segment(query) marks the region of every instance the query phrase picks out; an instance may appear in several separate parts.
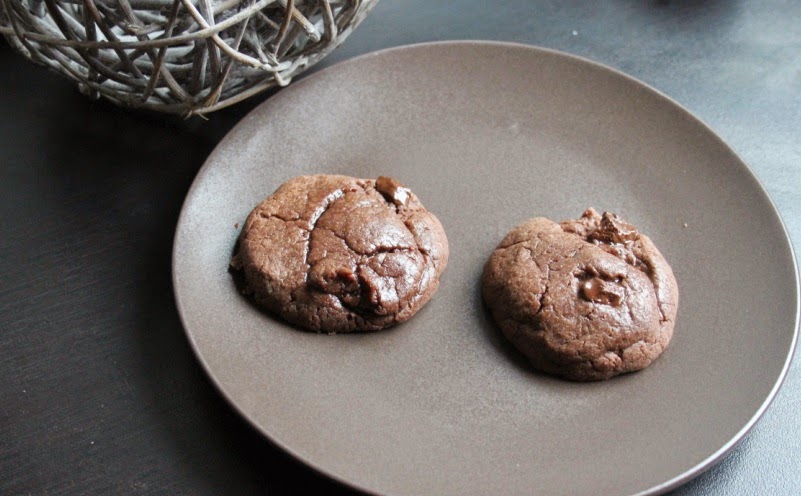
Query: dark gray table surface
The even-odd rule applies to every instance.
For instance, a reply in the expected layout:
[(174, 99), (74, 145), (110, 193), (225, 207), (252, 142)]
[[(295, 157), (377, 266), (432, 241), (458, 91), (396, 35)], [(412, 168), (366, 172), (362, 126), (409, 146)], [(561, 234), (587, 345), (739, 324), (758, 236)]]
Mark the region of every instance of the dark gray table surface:
[[(171, 284), (171, 247), (178, 214), (190, 183), (209, 152), (243, 115), (269, 94), (211, 116), (211, 121), (179, 119), (128, 111), (85, 99), (66, 81), (27, 62), (0, 41), (0, 481), (0, 494), (295, 494), (302, 488), (316, 492), (350, 494), (349, 490), (293, 460), (251, 429), (216, 392), (192, 354), (176, 311)], [(491, 39), (530, 43), (581, 55), (631, 74), (674, 98), (715, 129), (750, 165), (776, 202), (796, 247), (801, 245), (801, 1), (697, 0), (678, 1), (614, 0), (591, 2), (534, 1), (528, 0), (431, 2), (419, 0), (382, 0), (360, 28), (319, 68), (365, 52), (396, 45), (440, 39)], [(778, 396), (756, 427), (720, 464), (674, 492), (681, 495), (801, 494), (801, 363), (795, 360)]]

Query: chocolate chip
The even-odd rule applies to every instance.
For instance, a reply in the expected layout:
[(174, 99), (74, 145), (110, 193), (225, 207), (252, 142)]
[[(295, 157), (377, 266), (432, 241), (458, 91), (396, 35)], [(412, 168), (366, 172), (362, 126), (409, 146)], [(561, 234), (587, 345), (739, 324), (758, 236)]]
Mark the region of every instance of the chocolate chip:
[(375, 186), (377, 191), (379, 191), (388, 201), (400, 206), (407, 205), (409, 198), (409, 189), (404, 187), (399, 181), (393, 178), (385, 176), (380, 176), (376, 181)]

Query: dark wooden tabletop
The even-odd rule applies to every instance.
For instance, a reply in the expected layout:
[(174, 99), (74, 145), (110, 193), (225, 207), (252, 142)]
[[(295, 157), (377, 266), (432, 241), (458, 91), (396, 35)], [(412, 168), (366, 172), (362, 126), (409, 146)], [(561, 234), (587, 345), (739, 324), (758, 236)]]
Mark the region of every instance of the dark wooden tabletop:
[[(301, 488), (324, 494), (352, 493), (291, 458), (257, 433), (229, 407), (210, 383), (192, 353), (177, 314), (171, 283), (171, 247), (179, 210), (194, 175), (224, 134), (268, 94), (211, 116), (211, 121), (180, 119), (119, 109), (107, 103), (87, 101), (69, 82), (29, 63), (0, 41), (0, 487), (0, 494), (296, 494)], [(440, 39), (493, 39), (531, 43), (581, 55), (627, 72), (676, 99), (717, 131), (750, 165), (773, 198), (797, 247), (801, 241), (801, 3), (788, 1), (702, 0), (610, 0), (582, 3), (532, 0), (431, 2), (382, 0), (360, 28), (318, 68), (365, 52), (396, 45)], [(674, 492), (681, 495), (801, 494), (801, 364), (795, 360), (780, 392), (758, 425), (720, 464)]]

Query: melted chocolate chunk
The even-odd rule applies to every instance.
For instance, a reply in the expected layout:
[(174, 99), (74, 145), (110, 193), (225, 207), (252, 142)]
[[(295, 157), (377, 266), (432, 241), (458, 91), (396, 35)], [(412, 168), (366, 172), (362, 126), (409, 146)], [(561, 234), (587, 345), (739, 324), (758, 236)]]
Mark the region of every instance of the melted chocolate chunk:
[(637, 239), (639, 234), (636, 228), (630, 224), (624, 221), (618, 215), (608, 212), (604, 212), (601, 218), (598, 228), (590, 234), (590, 238), (609, 243), (618, 243), (623, 244)]
[(587, 300), (596, 303), (617, 307), (621, 304), (623, 297), (621, 288), (614, 283), (595, 276), (582, 282), (580, 287), (581, 295)]

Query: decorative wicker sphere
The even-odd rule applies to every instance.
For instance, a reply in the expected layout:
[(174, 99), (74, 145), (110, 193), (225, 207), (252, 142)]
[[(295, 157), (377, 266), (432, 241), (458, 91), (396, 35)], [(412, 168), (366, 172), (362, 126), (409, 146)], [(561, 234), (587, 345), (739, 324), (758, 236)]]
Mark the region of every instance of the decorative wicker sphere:
[(377, 0), (0, 0), (0, 31), (14, 47), (31, 60), (42, 64), (78, 82), (82, 91), (96, 98), (101, 96), (121, 105), (187, 115), (209, 113), (237, 102), (275, 85), (287, 85), (293, 77), (321, 59), (342, 42), (367, 14)]

